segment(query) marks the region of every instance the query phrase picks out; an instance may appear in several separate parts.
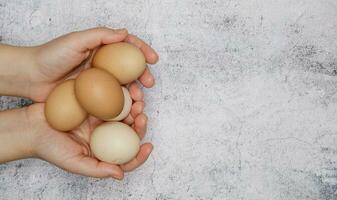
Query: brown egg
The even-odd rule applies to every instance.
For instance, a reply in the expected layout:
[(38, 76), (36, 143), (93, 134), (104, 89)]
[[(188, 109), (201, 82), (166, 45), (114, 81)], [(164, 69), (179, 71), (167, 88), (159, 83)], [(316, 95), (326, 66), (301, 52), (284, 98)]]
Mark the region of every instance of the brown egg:
[(118, 42), (120, 43), (115, 43), (107, 45), (102, 46), (96, 53), (93, 59), (92, 65), (94, 67), (103, 69), (109, 72), (115, 76), (121, 84), (126, 84), (131, 82), (135, 80), (140, 76), (141, 76), (144, 71), (146, 67), (145, 57), (144, 56), (140, 49), (131, 44), (123, 42)]
[(77, 100), (75, 96), (75, 80), (67, 80), (56, 87), (49, 95), (45, 104), (45, 115), (47, 120), (51, 127), (60, 131), (69, 131), (75, 128), (81, 124), (85, 120), (87, 116), (87, 112), (81, 107)]
[(124, 97), (122, 89), (117, 80), (114, 76), (107, 72), (101, 69), (95, 68), (89, 68), (89, 69), (82, 71), (77, 78), (75, 84), (75, 91), (76, 97), (81, 105), (86, 111), (92, 115), (101, 119), (106, 119), (113, 118), (119, 115), (123, 108), (124, 102)]

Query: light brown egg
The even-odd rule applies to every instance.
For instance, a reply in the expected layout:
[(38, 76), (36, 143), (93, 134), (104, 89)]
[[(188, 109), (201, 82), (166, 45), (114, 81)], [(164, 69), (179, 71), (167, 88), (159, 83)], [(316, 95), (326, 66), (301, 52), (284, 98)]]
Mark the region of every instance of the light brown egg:
[(50, 125), (52, 127), (57, 130), (62, 131), (69, 131), (75, 128), (81, 124), (85, 120), (87, 116), (87, 112), (81, 107), (77, 100), (75, 96), (75, 80), (67, 80), (56, 87), (49, 95), (46, 101), (45, 106), (45, 113), (46, 119)]
[(107, 162), (114, 164), (123, 164), (131, 160), (135, 157), (139, 150), (140, 146), (140, 140), (138, 136), (134, 130), (126, 124), (119, 122), (106, 122), (96, 127), (91, 136), (90, 141), (90, 147), (93, 153), (99, 160)]
[(92, 65), (94, 67), (103, 69), (109, 72), (115, 76), (121, 84), (126, 84), (131, 82), (135, 80), (142, 75), (146, 67), (145, 57), (144, 56), (140, 49), (131, 44), (123, 42), (118, 42), (120, 43), (115, 43), (107, 45), (102, 46), (96, 53), (93, 59)]
[(90, 114), (101, 119), (108, 119), (113, 118), (119, 115), (123, 108), (124, 102), (124, 97), (122, 89), (117, 80), (114, 76), (107, 72), (101, 69), (95, 68), (89, 68), (89, 69), (82, 71), (77, 78), (75, 84), (75, 93), (78, 101), (83, 108)]

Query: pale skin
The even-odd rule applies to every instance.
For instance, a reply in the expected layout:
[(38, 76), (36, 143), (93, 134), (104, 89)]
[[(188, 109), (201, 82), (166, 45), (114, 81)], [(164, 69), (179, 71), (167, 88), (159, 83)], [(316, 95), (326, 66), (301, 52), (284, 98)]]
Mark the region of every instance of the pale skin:
[[(0, 112), (0, 163), (27, 158), (39, 158), (47, 161), (67, 171), (78, 174), (95, 177), (111, 177), (117, 179), (123, 179), (125, 173), (133, 170), (143, 164), (149, 156), (153, 148), (151, 143), (142, 144), (136, 157), (128, 163), (121, 165), (111, 164), (97, 160), (90, 151), (89, 144), (90, 135), (93, 129), (103, 122), (91, 116), (79, 127), (67, 133), (54, 130), (48, 124), (44, 116), (44, 103), (51, 90), (59, 83), (68, 78), (75, 78), (81, 70), (89, 67), (94, 51), (101, 45), (124, 41), (137, 46), (144, 54), (148, 64), (155, 64), (158, 60), (158, 55), (152, 48), (143, 41), (135, 36), (128, 34), (127, 30), (123, 29), (94, 28), (82, 31), (74, 32), (60, 37), (40, 46), (28, 47), (17, 47), (6, 45), (0, 45), (0, 95), (21, 96), (32, 99), (35, 103), (27, 107)], [(137, 84), (141, 84), (148, 89), (154, 85), (154, 78), (149, 69), (147, 68), (138, 81), (127, 85), (134, 103), (130, 115), (123, 121), (133, 127), (141, 139), (145, 135), (147, 123), (147, 117), (143, 112), (144, 106), (143, 93)]]

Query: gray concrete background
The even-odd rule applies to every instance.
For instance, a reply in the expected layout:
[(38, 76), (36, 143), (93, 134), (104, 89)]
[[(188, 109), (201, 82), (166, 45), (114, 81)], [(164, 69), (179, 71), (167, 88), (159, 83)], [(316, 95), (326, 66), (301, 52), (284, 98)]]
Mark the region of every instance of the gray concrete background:
[[(156, 88), (145, 90), (149, 123), (148, 135), (144, 140), (153, 142), (155, 150), (145, 165), (126, 176), (125, 180), (120, 182), (109, 179), (96, 179), (70, 174), (42, 161), (31, 159), (0, 165), (0, 199), (163, 199), (247, 199), (252, 200), (273, 199), (277, 200), (314, 199), (337, 199), (337, 5), (337, 0), (248, 0), (158, 1), (151, 0), (137, 1), (86, 1), (0, 0), (0, 37), (3, 43), (22, 45), (40, 44), (64, 33), (96, 26), (127, 27), (129, 31), (148, 41), (160, 53), (161, 61), (155, 66), (151, 67), (157, 79)], [(0, 97), (0, 108), (5, 109), (25, 105), (30, 102), (14, 98)]]

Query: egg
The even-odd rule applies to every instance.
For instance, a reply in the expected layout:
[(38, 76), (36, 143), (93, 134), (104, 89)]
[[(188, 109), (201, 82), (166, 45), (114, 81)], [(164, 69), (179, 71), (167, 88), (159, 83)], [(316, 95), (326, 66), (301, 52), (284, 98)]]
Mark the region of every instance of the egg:
[(67, 80), (59, 85), (51, 92), (47, 98), (45, 105), (45, 113), (46, 119), (50, 126), (57, 130), (62, 131), (69, 131), (75, 128), (81, 124), (87, 117), (87, 113), (81, 106), (78, 102), (75, 96), (75, 80)]
[(124, 97), (122, 89), (118, 81), (114, 76), (107, 72), (101, 69), (95, 68), (89, 68), (89, 69), (82, 71), (77, 78), (75, 84), (75, 93), (78, 101), (83, 108), (90, 114), (98, 118), (103, 119), (111, 119), (119, 115), (123, 109), (124, 101)]
[(92, 66), (98, 68), (103, 69), (109, 72), (115, 76), (122, 85), (129, 83), (135, 80), (142, 75), (146, 67), (145, 57), (140, 49), (131, 44), (124, 42), (118, 42), (120, 43), (115, 43), (102, 46), (95, 54), (92, 62)]
[(129, 126), (123, 123), (119, 122), (105, 122), (94, 129), (90, 139), (90, 147), (92, 152), (99, 160), (114, 164), (123, 164), (128, 162), (134, 158), (138, 152), (140, 147), (140, 140), (138, 136), (134, 130)]
[(128, 88), (122, 87), (124, 98), (124, 104), (122, 112), (116, 117), (112, 119), (107, 119), (104, 121), (120, 121), (126, 118), (130, 112), (131, 110), (132, 105), (132, 101), (129, 91), (126, 89)]

